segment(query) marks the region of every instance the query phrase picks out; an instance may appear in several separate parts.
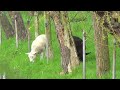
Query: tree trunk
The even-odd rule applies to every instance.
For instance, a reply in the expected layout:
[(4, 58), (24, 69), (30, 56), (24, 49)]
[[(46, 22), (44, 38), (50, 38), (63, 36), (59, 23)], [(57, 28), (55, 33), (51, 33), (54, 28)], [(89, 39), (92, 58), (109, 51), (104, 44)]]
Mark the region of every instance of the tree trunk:
[(53, 18), (55, 25), (58, 39), (60, 45), (61, 53), (61, 57), (62, 55), (61, 60), (61, 62), (63, 70), (64, 71), (60, 74), (64, 73), (62, 74), (67, 73), (68, 73), (68, 67), (70, 60), (70, 50), (66, 45), (65, 47), (64, 38), (64, 28), (60, 19), (60, 12), (58, 11), (51, 11), (50, 13)]
[(35, 39), (39, 34), (39, 16), (37, 11), (34, 12), (35, 20)]
[(53, 57), (53, 53), (51, 45), (52, 45), (51, 36), (51, 25), (50, 27), (51, 23), (50, 25), (51, 21), (50, 23), (50, 17), (49, 12), (46, 11), (44, 12), (45, 16), (45, 31), (47, 38), (48, 42), (47, 43), (48, 48), (47, 46), (48, 51), (47, 49), (47, 55), (48, 59)]
[(1, 12), (3, 11), (0, 11), (0, 19), (2, 27), (6, 35), (7, 39), (14, 36), (15, 32), (13, 28), (12, 27), (12, 26), (9, 21), (7, 17), (4, 12), (5, 11)]
[(70, 61), (71, 69), (72, 69), (79, 65), (79, 59), (77, 55), (75, 44), (73, 40), (72, 34), (70, 26), (68, 19), (68, 15), (67, 11), (61, 11), (62, 23), (64, 27), (64, 37), (65, 41), (63, 42), (65, 42), (65, 46), (66, 46), (70, 49), (70, 53), (71, 57), (70, 55)]
[(107, 31), (105, 31), (105, 29), (103, 25), (104, 19), (103, 21), (103, 17), (101, 17), (95, 13), (93, 13), (94, 26), (95, 32), (95, 38), (96, 52), (96, 57), (97, 71), (97, 75), (100, 79), (101, 78), (103, 74), (104, 74), (110, 70), (110, 64), (109, 53), (108, 42), (108, 38)]
[(15, 17), (14, 12), (16, 11), (8, 11), (8, 13), (10, 17), (12, 22), (12, 26), (15, 31)]
[[(53, 18), (55, 25), (57, 33), (57, 36), (60, 44), (61, 52), (62, 60), (61, 60), (63, 71), (61, 74), (63, 74), (69, 72), (69, 73), (73, 71), (71, 70), (77, 66), (75, 65), (79, 65), (79, 62), (75, 49), (76, 51), (74, 43), (72, 36), (72, 35), (69, 24), (68, 23), (67, 12), (61, 12), (57, 11), (55, 12), (51, 11), (51, 13), (50, 13)], [(62, 15), (62, 20), (61, 18)]]
[(31, 46), (30, 41), (30, 33), (29, 29), (30, 25), (30, 21), (27, 21), (27, 30), (28, 42), (28, 52), (32, 51), (31, 50), (31, 47), (30, 44)]
[(16, 39), (16, 48), (18, 48), (18, 42), (19, 44), (18, 35), (17, 23), (16, 18), (17, 20), (17, 16), (15, 14), (15, 27)]
[(112, 79), (116, 79), (116, 39), (114, 37), (113, 44), (114, 44), (113, 47), (113, 59), (112, 72)]
[(25, 39), (27, 36), (27, 31), (24, 24), (22, 17), (19, 11), (11, 11), (10, 13), (9, 11), (10, 18), (11, 16), (13, 27), (15, 27), (15, 23), (13, 21), (15, 21), (15, 18), (12, 17), (15, 17), (15, 14), (17, 16), (16, 23), (17, 21), (18, 33), (18, 39)]
[(86, 34), (83, 30), (83, 79), (87, 78), (86, 77), (86, 64), (85, 59), (86, 61), (86, 55), (84, 54), (86, 54), (85, 50), (86, 52), (86, 46), (85, 48), (86, 44)]

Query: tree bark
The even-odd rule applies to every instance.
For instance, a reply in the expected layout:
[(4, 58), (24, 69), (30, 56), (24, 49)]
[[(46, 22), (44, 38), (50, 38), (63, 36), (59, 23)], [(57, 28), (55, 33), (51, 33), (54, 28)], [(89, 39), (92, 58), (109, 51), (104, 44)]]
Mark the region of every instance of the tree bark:
[(103, 74), (107, 73), (108, 71), (109, 73), (110, 68), (110, 64), (109, 53), (108, 42), (108, 38), (107, 31), (105, 31), (105, 29), (103, 25), (104, 19), (103, 21), (103, 17), (101, 17), (98, 15), (96, 14), (98, 13), (93, 13), (94, 27), (95, 31), (94, 36), (95, 34), (95, 39), (96, 53), (96, 60), (97, 74), (98, 77), (101, 78)]
[(14, 12), (16, 11), (8, 11), (8, 13), (10, 17), (12, 22), (12, 26), (15, 31), (15, 17)]
[[(116, 38), (117, 42), (119, 42), (120, 44), (120, 12), (118, 11), (100, 11), (102, 12), (98, 11), (96, 12), (100, 17), (104, 17), (104, 24), (103, 22), (104, 28), (105, 26), (107, 30), (112, 36), (113, 34), (114, 38)], [(101, 14), (102, 14), (102, 15), (101, 16)]]
[(39, 34), (39, 18), (38, 11), (36, 11), (34, 12), (35, 20), (35, 39)]
[(48, 43), (47, 41), (48, 46), (47, 44), (48, 48), (47, 47), (48, 51), (47, 49), (47, 55), (48, 59), (54, 58), (53, 57), (53, 53), (51, 45), (52, 45), (51, 36), (51, 26), (50, 22), (51, 24), (50, 20), (50, 16), (48, 11), (46, 11), (44, 12), (45, 16), (45, 31), (47, 38)]
[(63, 71), (63, 73), (72, 72), (72, 69), (76, 67), (78, 64), (79, 66), (79, 62), (75, 49), (76, 51), (74, 43), (72, 36), (72, 35), (69, 24), (68, 23), (67, 12), (51, 11), (51, 13), (50, 13), (54, 21), (57, 33), (57, 36), (60, 44), (62, 60), (61, 60)]
[(0, 12), (0, 19), (2, 27), (6, 35), (7, 39), (9, 39), (9, 38), (14, 36), (15, 32), (13, 28), (12, 27), (12, 26), (9, 21), (5, 13), (4, 14), (4, 10), (3, 13), (1, 10)]
[(28, 42), (28, 52), (32, 51), (31, 50), (31, 46), (29, 45), (31, 45), (30, 42), (30, 29), (29, 31), (30, 25), (30, 21), (27, 21), (27, 30)]
[(85, 48), (86, 44), (86, 34), (83, 30), (83, 79), (87, 78), (86, 77), (86, 64), (85, 59), (86, 61), (86, 51), (85, 53), (86, 49), (86, 46)]
[(17, 16), (16, 23), (17, 21), (18, 33), (18, 39), (22, 39), (22, 40), (26, 38), (27, 38), (27, 31), (24, 24), (22, 17), (19, 11), (9, 11), (9, 14), (11, 18), (13, 26), (14, 27), (15, 27), (15, 23), (13, 21), (15, 21), (15, 18), (12, 18), (16, 16), (15, 15)]
[(16, 39), (16, 48), (18, 48), (19, 39), (18, 38), (18, 32), (17, 23), (16, 18), (17, 20), (17, 16), (15, 14), (15, 27)]
[(73, 40), (72, 34), (69, 21), (68, 19), (68, 15), (67, 11), (61, 11), (62, 23), (64, 27), (64, 41), (65, 39), (64, 43), (65, 41), (65, 46), (66, 46), (70, 49), (70, 53), (71, 57), (70, 55), (70, 61), (71, 69), (72, 69), (79, 65), (80, 64), (79, 59), (77, 55), (75, 44)]
[(60, 19), (60, 12), (58, 11), (51, 11), (50, 13), (54, 21), (56, 29), (58, 41), (59, 41), (61, 52), (61, 63), (63, 70), (63, 74), (69, 73), (68, 72), (68, 67), (70, 60), (70, 50), (66, 45), (65, 47), (64, 40), (64, 28)]

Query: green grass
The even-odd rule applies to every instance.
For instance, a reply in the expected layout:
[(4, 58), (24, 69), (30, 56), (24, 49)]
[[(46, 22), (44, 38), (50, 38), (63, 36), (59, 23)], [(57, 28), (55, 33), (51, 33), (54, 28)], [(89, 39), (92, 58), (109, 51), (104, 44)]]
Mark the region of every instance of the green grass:
[[(2, 45), (0, 45), (0, 74), (6, 72), (6, 75), (8, 79), (82, 79), (82, 62), (73, 72), (73, 73), (65, 75), (61, 75), (59, 74), (61, 71), (62, 70), (61, 65), (60, 49), (57, 38), (55, 28), (52, 24), (52, 45), (54, 56), (54, 57), (52, 60), (51, 59), (47, 65), (47, 61), (45, 57), (43, 58), (45, 59), (41, 60), (40, 59), (38, 54), (37, 58), (36, 58), (34, 63), (30, 63), (28, 57), (25, 53), (29, 52), (28, 51), (27, 44), (27, 40), (19, 42), (19, 47), (20, 48), (16, 49), (15, 44), (15, 38), (10, 38), (8, 41), (6, 38), (4, 32), (2, 32), (3, 36)], [(78, 36), (82, 38), (82, 30), (85, 30), (87, 34), (86, 49), (89, 52), (91, 52), (91, 54), (87, 56), (86, 57), (86, 78), (89, 79), (96, 79), (96, 63), (95, 54), (94, 35), (94, 31), (92, 27), (91, 29), (92, 23), (92, 18), (90, 12), (83, 12), (76, 16), (76, 18), (79, 18), (79, 15), (81, 15), (80, 18), (88, 18), (84, 21), (78, 22), (71, 22), (71, 27), (73, 35)], [(117, 54), (116, 73), (116, 78), (120, 78), (120, 70), (119, 72), (120, 64), (119, 66), (120, 60), (120, 54), (119, 56), (120, 51), (118, 47), (117, 49)], [(112, 42), (112, 37), (113, 36), (109, 35), (109, 43), (110, 55), (111, 65), (111, 69), (112, 71), (112, 51), (113, 47)], [(31, 44), (34, 39), (34, 17), (33, 17), (30, 24), (31, 26), (30, 32), (31, 34)], [(44, 33), (44, 17), (40, 16), (40, 32), (43, 33)], [(25, 26), (28, 18), (29, 18), (27, 13), (25, 12), (21, 12), (24, 20)], [(111, 70), (110, 73), (103, 76), (103, 80), (105, 78), (107, 79), (112, 78), (112, 72)], [(70, 12), (70, 18), (73, 18), (76, 13), (77, 12)]]

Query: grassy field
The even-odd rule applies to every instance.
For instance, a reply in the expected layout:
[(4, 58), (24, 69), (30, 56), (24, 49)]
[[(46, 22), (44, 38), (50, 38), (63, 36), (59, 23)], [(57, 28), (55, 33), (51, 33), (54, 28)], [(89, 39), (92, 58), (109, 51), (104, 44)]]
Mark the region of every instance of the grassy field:
[[(27, 40), (19, 42), (19, 47), (20, 48), (16, 49), (15, 44), (15, 38), (6, 39), (4, 32), (2, 32), (2, 45), (0, 45), (0, 74), (5, 72), (8, 79), (82, 79), (82, 64), (81, 62), (80, 66), (75, 69), (72, 74), (62, 75), (58, 74), (62, 71), (61, 64), (60, 58), (61, 60), (60, 54), (60, 50), (58, 42), (56, 35), (55, 27), (52, 24), (52, 46), (54, 54), (54, 58), (52, 60), (51, 59), (47, 65), (47, 61), (45, 57), (44, 58), (43, 60), (40, 60), (39, 55), (37, 57), (34, 63), (30, 63), (28, 57), (25, 53), (29, 52), (28, 51), (27, 42)], [(86, 20), (85, 21), (77, 22), (71, 22), (71, 27), (73, 35), (77, 36), (82, 38), (82, 30), (85, 30), (87, 33), (86, 50), (92, 53), (87, 56), (86, 57), (86, 78), (89, 79), (96, 79), (96, 63), (95, 54), (94, 35), (94, 31), (92, 27), (91, 29), (92, 24), (92, 20), (91, 13), (87, 12), (83, 12), (75, 17), (76, 18), (82, 18), (80, 19), (86, 18)], [(113, 45), (112, 40), (113, 40), (111, 35), (109, 35), (109, 45), (110, 55), (111, 65), (111, 69), (110, 73), (104, 76), (103, 78), (108, 78), (106, 79), (112, 78), (112, 55)], [(119, 56), (120, 51), (118, 47), (117, 49), (117, 55), (116, 74), (116, 78), (120, 79), (120, 70), (119, 72), (120, 64), (120, 54)], [(31, 32), (31, 43), (34, 39), (34, 18), (32, 18), (31, 23), (30, 34)], [(40, 19), (40, 32), (43, 33), (44, 33), (44, 17), (41, 16)], [(22, 14), (24, 21), (25, 25), (28, 18), (29, 18), (27, 14), (25, 12)], [(69, 16), (71, 20), (75, 16), (76, 12), (70, 12)]]

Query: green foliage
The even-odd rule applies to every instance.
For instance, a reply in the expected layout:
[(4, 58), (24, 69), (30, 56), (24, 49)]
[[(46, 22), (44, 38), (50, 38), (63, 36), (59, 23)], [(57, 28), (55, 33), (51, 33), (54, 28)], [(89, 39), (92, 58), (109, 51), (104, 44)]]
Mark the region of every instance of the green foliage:
[[(45, 56), (43, 60), (40, 60), (39, 55), (37, 57), (35, 61), (35, 63), (30, 63), (28, 57), (25, 53), (28, 53), (27, 40), (19, 42), (19, 47), (17, 50), (15, 47), (15, 38), (10, 38), (12, 39), (7, 40), (4, 33), (2, 31), (3, 35), (3, 39), (2, 44), (0, 47), (0, 74), (6, 72), (6, 75), (8, 79), (21, 79), (19, 78), (26, 79), (82, 79), (82, 64), (81, 62), (80, 66), (75, 69), (72, 74), (62, 75), (58, 74), (62, 71), (61, 64), (60, 49), (57, 38), (55, 28), (52, 20), (52, 27), (51, 25), (52, 33), (52, 45), (54, 57), (52, 61), (51, 59), (48, 64)], [(89, 79), (96, 79), (96, 63), (95, 54), (94, 35), (94, 31), (92, 27), (92, 17), (90, 12), (82, 12), (82, 14), (79, 14), (77, 17), (78, 19), (79, 15), (82, 19), (83, 17), (88, 18), (84, 21), (78, 22), (70, 22), (73, 35), (77, 36), (82, 38), (82, 30), (85, 30), (87, 34), (86, 47), (87, 52), (91, 52), (92, 53), (87, 56), (86, 57), (86, 78)], [(34, 34), (34, 17), (32, 17), (30, 24), (31, 44), (35, 37)], [(119, 64), (120, 62), (119, 58), (120, 58), (119, 54), (120, 52), (119, 48), (117, 48), (117, 63), (116, 72), (117, 78), (120, 78), (120, 73), (119, 68), (120, 68)], [(112, 42), (112, 37), (113, 36), (109, 35), (109, 43), (110, 55), (111, 65), (111, 69), (112, 70), (112, 51), (113, 47)], [(40, 16), (40, 33), (44, 33), (44, 16)], [(21, 12), (26, 27), (27, 21), (30, 17), (29, 16), (26, 12)], [(104, 76), (103, 79), (106, 78), (112, 78), (112, 71), (111, 70), (110, 72), (109, 74)], [(74, 17), (75, 12), (70, 12), (70, 13), (69, 17), (72, 18)]]

